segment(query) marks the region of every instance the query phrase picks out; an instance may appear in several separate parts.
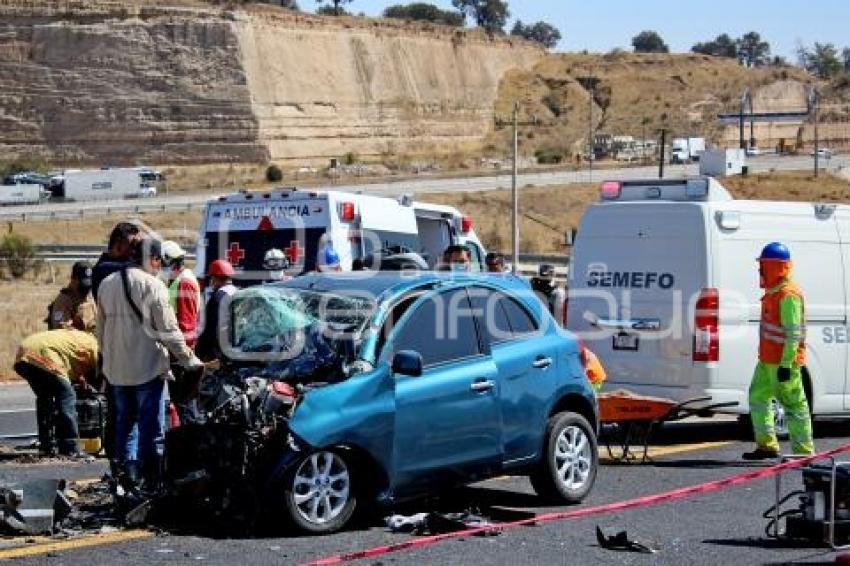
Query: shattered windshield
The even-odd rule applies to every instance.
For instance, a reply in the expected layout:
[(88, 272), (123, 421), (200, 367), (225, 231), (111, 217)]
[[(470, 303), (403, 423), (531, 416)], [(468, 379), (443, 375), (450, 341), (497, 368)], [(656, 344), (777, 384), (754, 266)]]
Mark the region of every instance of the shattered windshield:
[(334, 335), (328, 338), (338, 338), (341, 333), (353, 334), (364, 326), (375, 310), (375, 301), (369, 297), (339, 294), (281, 287), (254, 287), (240, 292), (234, 297), (232, 307), (233, 334), (232, 347), (244, 352), (279, 351), (292, 347), (295, 337), (317, 332)]

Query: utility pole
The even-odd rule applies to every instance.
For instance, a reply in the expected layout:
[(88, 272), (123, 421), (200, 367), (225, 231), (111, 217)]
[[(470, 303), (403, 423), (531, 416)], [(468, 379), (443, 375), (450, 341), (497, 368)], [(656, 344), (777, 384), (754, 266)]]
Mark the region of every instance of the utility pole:
[(666, 144), (666, 135), (667, 131), (666, 128), (662, 128), (661, 131), (660, 152), (659, 155), (659, 179), (663, 179), (664, 177), (665, 148)]
[(816, 89), (812, 86), (811, 93), (811, 97), (813, 105), (814, 133), (814, 177), (817, 178), (819, 174), (819, 95)]
[(513, 145), (512, 168), (512, 181), (511, 185), (512, 195), (512, 265), (511, 270), (514, 275), (517, 275), (519, 260), (519, 206), (517, 185), (518, 167), (518, 124), (519, 102), (515, 100), (513, 111)]
[[(512, 116), (510, 120), (510, 124), (512, 128), (512, 163), (511, 194), (512, 254), (512, 273), (517, 273), (519, 262), (519, 241), (520, 237), (519, 214), (518, 181), (518, 167), (519, 153), (518, 149), (519, 131), (519, 126), (534, 126), (538, 124), (537, 118), (532, 116), (530, 120), (522, 121), (519, 120), (519, 103), (517, 100), (513, 106)], [(505, 119), (496, 115), (494, 119), (496, 129), (501, 129), (507, 126), (509, 122)]]
[(588, 182), (593, 182), (593, 164), (595, 157), (593, 133), (593, 107), (595, 91), (595, 81), (592, 69), (591, 69), (587, 80), (588, 84), (588, 140), (588, 165), (589, 177)]

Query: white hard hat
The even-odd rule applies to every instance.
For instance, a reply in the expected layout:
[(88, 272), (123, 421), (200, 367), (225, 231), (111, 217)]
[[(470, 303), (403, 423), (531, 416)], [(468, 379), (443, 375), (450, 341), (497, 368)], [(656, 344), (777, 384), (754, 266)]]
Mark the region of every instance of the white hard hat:
[(162, 253), (162, 257), (165, 264), (168, 265), (177, 260), (184, 259), (187, 253), (176, 241), (169, 240), (162, 243), (161, 249)]
[(288, 261), (283, 251), (277, 248), (270, 248), (265, 254), (263, 260), (263, 268), (269, 270), (281, 270), (288, 267)]

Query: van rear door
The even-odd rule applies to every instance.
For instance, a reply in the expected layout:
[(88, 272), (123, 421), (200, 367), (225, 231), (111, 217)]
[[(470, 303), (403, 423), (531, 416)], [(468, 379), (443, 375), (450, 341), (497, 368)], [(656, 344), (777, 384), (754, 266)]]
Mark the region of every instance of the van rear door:
[(609, 387), (625, 386), (655, 394), (664, 394), (663, 388), (687, 388), (692, 382), (692, 339), (689, 306), (706, 286), (708, 267), (706, 248), (706, 231), (703, 207), (697, 203), (654, 202), (598, 203), (589, 207), (579, 228), (571, 264), (567, 328), (578, 333), (606, 365)]

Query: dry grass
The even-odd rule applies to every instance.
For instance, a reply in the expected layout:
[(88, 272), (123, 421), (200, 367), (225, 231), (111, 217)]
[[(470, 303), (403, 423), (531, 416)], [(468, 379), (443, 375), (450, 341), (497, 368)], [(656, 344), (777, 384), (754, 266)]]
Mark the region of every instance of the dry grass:
[[(550, 253), (567, 253), (564, 244), (564, 230), (577, 226), (586, 206), (597, 200), (597, 185), (582, 184), (547, 187), (524, 186), (520, 192), (522, 217), (521, 222), (521, 249), (525, 252)], [(0, 338), (0, 380), (15, 378), (11, 368), (16, 346), (20, 339), (30, 333), (45, 328), (43, 322), (47, 305), (68, 278), (68, 266), (63, 266), (51, 280), (49, 271), (24, 281), (0, 280), (0, 327), (5, 329)], [(766, 200), (788, 200), (850, 202), (850, 181), (824, 173), (816, 180), (810, 173), (793, 172), (764, 174), (723, 179), (723, 184), (738, 198)], [(419, 200), (452, 205), (472, 216), (475, 228), (488, 249), (507, 251), (510, 247), (510, 190), (494, 190), (481, 192), (459, 193), (417, 194)], [(14, 231), (29, 235), (37, 241), (61, 243), (104, 243), (111, 225), (124, 217), (115, 216), (95, 220), (47, 222), (11, 223)], [(177, 212), (173, 213), (142, 215), (141, 219), (153, 228), (169, 237), (194, 235), (200, 220), (200, 212)]]

